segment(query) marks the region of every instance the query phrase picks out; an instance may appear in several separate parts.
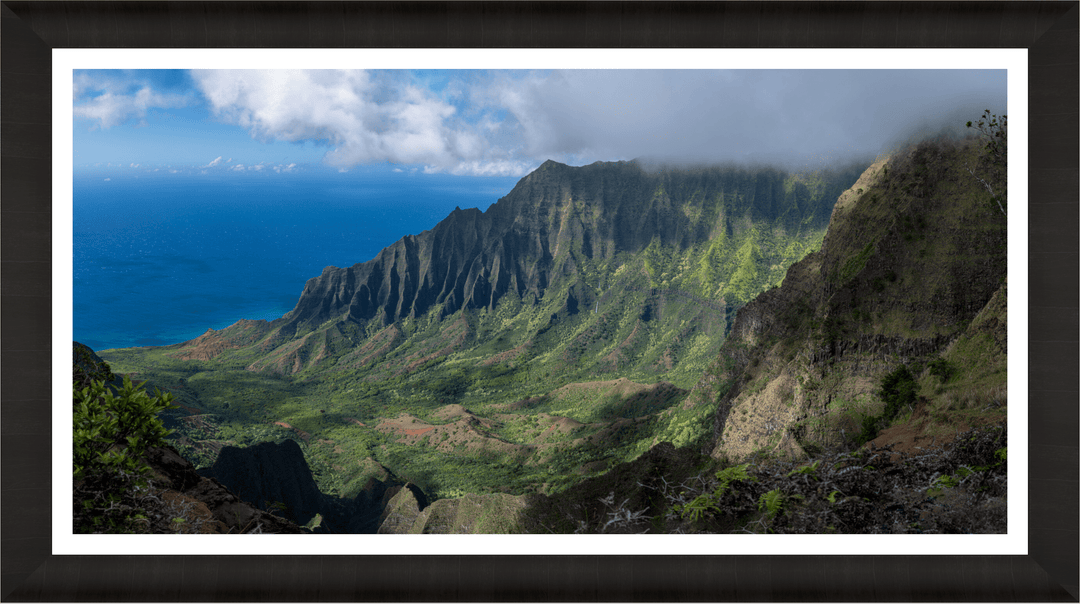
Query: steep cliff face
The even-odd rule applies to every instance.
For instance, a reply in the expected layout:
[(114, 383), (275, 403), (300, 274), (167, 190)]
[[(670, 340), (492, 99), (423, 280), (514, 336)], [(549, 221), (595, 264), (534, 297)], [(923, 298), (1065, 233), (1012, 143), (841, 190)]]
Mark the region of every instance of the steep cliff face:
[[(982, 310), (981, 330), (995, 333), (991, 326), (1004, 324), (1004, 285), (1006, 270), (1006, 221), (998, 208), (963, 166), (977, 163), (983, 148), (976, 141), (923, 143), (872, 165), (852, 188), (838, 199), (821, 249), (791, 267), (781, 287), (766, 292), (740, 310), (718, 361), (710, 368), (692, 395), (700, 404), (716, 405), (713, 456), (739, 458), (761, 449), (798, 457), (812, 449), (852, 443), (862, 417), (875, 415), (882, 404), (876, 393), (881, 376), (907, 363), (918, 369), (939, 356), (947, 356)], [(991, 373), (971, 382), (974, 388), (1004, 388), (1004, 344), (982, 360)]]
[(244, 448), (227, 446), (223, 448), (213, 466), (201, 472), (203, 476), (216, 479), (242, 499), (253, 503), (262, 509), (278, 513), (301, 525), (310, 522), (318, 512), (326, 507), (323, 494), (318, 489), (303, 453), (296, 441), (286, 440), (278, 444), (267, 442)]
[[(714, 168), (695, 170), (647, 170), (634, 162), (598, 163), (576, 169), (550, 160), (520, 181), (513, 191), (486, 211), (457, 209), (430, 231), (404, 237), (370, 261), (347, 268), (327, 267), (320, 276), (308, 282), (295, 309), (284, 317), (283, 333), (301, 334), (331, 320), (347, 320), (362, 324), (375, 320), (385, 323), (420, 314), (439, 304), (444, 315), (466, 308), (493, 307), (505, 293), (542, 296), (550, 281), (575, 272), (580, 259), (610, 258), (621, 252), (638, 253), (654, 242), (682, 249), (721, 234), (747, 229), (756, 220), (774, 221), (792, 230), (823, 225), (829, 204), (811, 202), (814, 195), (805, 182), (795, 183), (781, 171)], [(839, 181), (815, 184), (840, 190)], [(816, 200), (836, 198), (825, 193)]]
[[(344, 371), (383, 359), (411, 335), (430, 328), (430, 347), (413, 338), (415, 348), (402, 356), (428, 360), (490, 340), (502, 340), (507, 346), (484, 353), (489, 357), (505, 353), (508, 359), (552, 352), (568, 365), (595, 364), (594, 373), (632, 367), (657, 372), (685, 365), (687, 348), (699, 347), (684, 373), (699, 371), (707, 341), (720, 343), (730, 323), (730, 312), (782, 278), (784, 268), (818, 246), (837, 196), (855, 180), (860, 167), (799, 174), (736, 167), (670, 168), (619, 162), (573, 167), (547, 161), (486, 211), (457, 209), (429, 231), (402, 238), (369, 261), (346, 268), (329, 267), (307, 283), (294, 310), (276, 321), (244, 321), (178, 346), (176, 358), (206, 360), (227, 357), (245, 362), (251, 370), (291, 375), (336, 362)], [(520, 324), (502, 338), (491, 332), (499, 326), (476, 319), (476, 313), (508, 312), (519, 313)], [(392, 374), (409, 369), (411, 362), (387, 371)], [(412, 321), (412, 333), (404, 333), (403, 324)], [(616, 349), (598, 349), (599, 341)]]

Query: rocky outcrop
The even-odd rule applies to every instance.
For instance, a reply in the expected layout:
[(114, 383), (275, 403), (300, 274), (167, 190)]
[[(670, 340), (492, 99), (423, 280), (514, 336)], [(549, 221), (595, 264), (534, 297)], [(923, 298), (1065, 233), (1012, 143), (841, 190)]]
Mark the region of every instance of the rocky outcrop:
[(197, 532), (206, 534), (221, 533), (237, 534), (244, 533), (303, 533), (307, 531), (293, 522), (259, 508), (237, 496), (215, 479), (200, 476), (192, 464), (171, 447), (158, 447), (147, 451), (146, 459), (153, 472), (155, 486), (160, 489), (159, 496), (164, 505), (158, 512), (168, 511), (176, 518), (183, 518), (183, 523)]
[(382, 522), (378, 530), (379, 534), (503, 534), (520, 532), (523, 512), (530, 498), (500, 493), (486, 494), (467, 494), (459, 498), (438, 500), (428, 505), (412, 484), (400, 488), (387, 503)]
[[(737, 459), (762, 449), (792, 456), (802, 456), (804, 448), (847, 444), (862, 415), (876, 413), (878, 378), (902, 364), (925, 362), (945, 352), (994, 299), (1006, 275), (1006, 224), (1004, 218), (963, 166), (977, 161), (982, 149), (974, 140), (925, 142), (874, 164), (836, 204), (822, 248), (791, 267), (781, 287), (765, 292), (739, 311), (720, 356), (691, 394), (698, 402), (717, 406), (712, 455)], [(987, 331), (1004, 333), (988, 319)]]
[(286, 440), (279, 443), (265, 442), (246, 448), (227, 446), (222, 448), (213, 466), (201, 472), (203, 476), (217, 480), (242, 499), (252, 502), (261, 509), (274, 511), (298, 524), (307, 524), (321, 511), (328, 507), (325, 496), (320, 492), (301, 449), (295, 441)]
[[(127, 481), (98, 477), (93, 481), (75, 480), (74, 501), (77, 525), (87, 502), (119, 501), (142, 519), (125, 528), (139, 532), (162, 533), (236, 534), (247, 533), (299, 533), (307, 531), (294, 523), (260, 509), (238, 497), (216, 480), (200, 476), (193, 465), (169, 445), (147, 448), (141, 458), (148, 469), (148, 480)], [(108, 364), (87, 346), (73, 341), (73, 382), (77, 388), (84, 388), (94, 381), (105, 381), (118, 388), (121, 382), (112, 372)], [(93, 528), (81, 526), (78, 531), (107, 532), (116, 529), (95, 524)]]
[(90, 385), (91, 381), (102, 380), (118, 386), (122, 384), (122, 380), (113, 374), (109, 365), (94, 352), (89, 346), (73, 341), (73, 369), (72, 374), (75, 387), (81, 389)]
[(421, 513), (428, 504), (427, 498), (419, 488), (411, 483), (390, 488), (383, 492), (382, 512), (380, 514), (377, 532), (381, 534), (400, 534), (411, 533)]
[[(376, 534), (390, 512), (390, 501), (403, 492), (407, 492), (415, 504), (416, 513), (428, 505), (428, 497), (418, 486), (403, 481), (388, 469), (375, 462), (371, 462), (379, 466), (380, 472), (375, 476), (370, 477), (360, 491), (348, 504), (348, 517), (344, 523), (342, 532), (354, 534)], [(393, 507), (397, 507), (397, 501)]]

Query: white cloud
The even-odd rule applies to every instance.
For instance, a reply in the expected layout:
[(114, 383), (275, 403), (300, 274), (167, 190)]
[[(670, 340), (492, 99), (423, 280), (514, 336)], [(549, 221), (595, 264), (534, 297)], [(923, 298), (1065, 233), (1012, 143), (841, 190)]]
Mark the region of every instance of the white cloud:
[(255, 165), (251, 166), (248, 167), (248, 170), (261, 171), (264, 167), (264, 165), (260, 163), (260, 164)]
[(523, 176), (538, 167), (538, 162), (502, 160), (495, 161), (477, 161), (463, 162), (450, 171), (452, 174), (486, 176)]
[(95, 121), (94, 127), (105, 129), (133, 120), (144, 121), (149, 109), (181, 107), (189, 104), (193, 98), (191, 94), (182, 95), (178, 94), (155, 92), (149, 84), (121, 82), (107, 78), (96, 79), (82, 72), (74, 80), (74, 116)]
[(230, 168), (230, 170), (235, 171), (243, 171), (246, 167), (242, 164), (237, 164)]
[(452, 170), (463, 161), (477, 161), (485, 158), (486, 140), (473, 132), (474, 128), (458, 116), (455, 107), (426, 90), (411, 83), (395, 72), (269, 70), (263, 71), (225, 70), (196, 70), (191, 75), (216, 114), (245, 128), (258, 140), (308, 141), (329, 146), (325, 159), (330, 165), (345, 168), (366, 163), (387, 161), (406, 164), (424, 164), (439, 170)]
[(203, 167), (213, 167), (219, 165), (222, 161), (222, 156), (218, 156), (218, 157), (210, 162), (205, 166)]
[(105, 178), (104, 181), (106, 182), (111, 181), (111, 178)]
[(786, 160), (831, 154), (876, 153), (891, 140), (924, 121), (946, 123), (945, 113), (983, 98), (989, 107), (1004, 103), (1004, 75), (987, 72), (920, 71), (768, 70), (579, 70), (528, 72), (469, 72), (444, 77), (396, 71), (204, 70), (192, 72), (192, 78), (216, 115), (243, 127), (257, 140), (313, 143), (328, 148), (323, 160), (342, 170), (361, 164), (387, 162), (423, 168), (427, 172), (486, 175), (521, 175), (547, 158), (572, 163), (638, 158), (707, 161), (758, 159)]

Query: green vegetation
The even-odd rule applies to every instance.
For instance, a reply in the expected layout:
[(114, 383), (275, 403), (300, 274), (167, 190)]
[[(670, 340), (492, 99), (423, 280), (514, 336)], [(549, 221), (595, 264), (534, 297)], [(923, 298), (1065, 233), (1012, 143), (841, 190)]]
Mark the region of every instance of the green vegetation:
[(847, 283), (858, 273), (865, 267), (867, 261), (872, 254), (874, 245), (873, 243), (868, 243), (859, 253), (846, 260), (839, 273), (839, 279), (840, 283)]
[(697, 521), (709, 513), (721, 512), (720, 502), (726, 492), (733, 489), (732, 484), (743, 481), (753, 481), (757, 479), (748, 473), (749, 463), (725, 468), (716, 473), (718, 483), (711, 493), (701, 493), (687, 503), (683, 504), (678, 503), (673, 506), (673, 510), (692, 521)]
[(138, 493), (147, 489), (149, 467), (142, 457), (148, 448), (163, 445), (169, 433), (158, 416), (160, 412), (172, 408), (170, 395), (158, 393), (152, 397), (125, 377), (121, 388), (114, 394), (104, 380), (90, 380), (89, 385), (79, 389), (77, 382), (73, 390), (73, 477), (75, 481), (75, 532), (113, 533), (147, 532), (149, 525), (145, 511), (138, 501)]
[(861, 446), (877, 437), (878, 433), (898, 416), (902, 410), (906, 408), (911, 412), (916, 401), (919, 386), (913, 374), (906, 365), (902, 365), (891, 372), (883, 376), (880, 381), (880, 388), (877, 393), (879, 397), (885, 404), (883, 410), (877, 415), (868, 414), (862, 415), (860, 419), (860, 432), (854, 441), (857, 446)]
[(143, 473), (148, 469), (141, 457), (148, 448), (163, 445), (169, 432), (157, 416), (159, 412), (173, 408), (171, 395), (157, 392), (152, 399), (140, 386), (133, 385), (129, 377), (124, 377), (122, 388), (115, 395), (107, 387), (105, 381), (94, 381), (82, 390), (74, 389), (74, 457), (74, 479), (81, 480), (98, 474)]
[(784, 508), (786, 501), (784, 494), (780, 489), (774, 489), (764, 493), (760, 496), (758, 506), (759, 511), (764, 511), (770, 519), (775, 518), (780, 511)]

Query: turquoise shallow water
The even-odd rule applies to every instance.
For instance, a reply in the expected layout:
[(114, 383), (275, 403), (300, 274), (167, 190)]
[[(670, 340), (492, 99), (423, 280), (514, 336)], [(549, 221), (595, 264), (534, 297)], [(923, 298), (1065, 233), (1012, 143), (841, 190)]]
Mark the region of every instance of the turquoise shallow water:
[(220, 329), (240, 319), (275, 319), (293, 309), (307, 279), (318, 276), (326, 265), (347, 266), (368, 260), (402, 236), (428, 230), (457, 206), (486, 208), (512, 189), (517, 177), (488, 178), (399, 173), (386, 169), (341, 173), (321, 170), (314, 174), (170, 175), (140, 174), (138, 178), (97, 173), (76, 173), (74, 183), (73, 275), (74, 339), (96, 349), (170, 344), (194, 338), (211, 328)]

